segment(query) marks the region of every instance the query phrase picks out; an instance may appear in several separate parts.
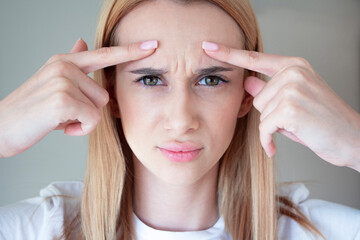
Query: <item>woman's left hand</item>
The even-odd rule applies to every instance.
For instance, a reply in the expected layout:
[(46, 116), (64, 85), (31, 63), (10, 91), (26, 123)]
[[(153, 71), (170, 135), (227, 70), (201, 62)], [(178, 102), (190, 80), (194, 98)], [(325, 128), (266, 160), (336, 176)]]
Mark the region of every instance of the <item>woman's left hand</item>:
[(288, 57), (230, 48), (219, 44), (209, 46), (214, 50), (206, 50), (206, 44), (202, 44), (206, 53), (212, 58), (243, 68), (264, 74), (272, 78), (268, 83), (251, 75), (244, 80), (244, 89), (254, 97), (253, 105), (261, 114), (260, 118), (261, 122), (259, 127), (261, 144), (269, 156), (275, 155), (276, 149), (273, 140), (273, 133), (278, 132), (287, 137), (308, 147), (320, 157), (326, 161), (338, 166), (348, 166), (360, 172), (360, 114), (353, 109), (334, 92), (305, 59), (297, 57)]

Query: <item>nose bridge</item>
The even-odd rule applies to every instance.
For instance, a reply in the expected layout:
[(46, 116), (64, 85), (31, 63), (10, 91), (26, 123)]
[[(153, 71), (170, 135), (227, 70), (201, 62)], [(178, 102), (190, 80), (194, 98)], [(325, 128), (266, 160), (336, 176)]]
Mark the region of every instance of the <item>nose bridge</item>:
[(178, 84), (173, 84), (172, 88), (168, 96), (168, 105), (165, 126), (166, 129), (171, 130), (180, 134), (185, 133), (190, 130), (196, 130), (199, 126), (199, 120), (197, 116), (196, 105), (195, 97), (188, 85), (189, 84), (185, 84), (185, 80), (181, 80), (176, 83)]

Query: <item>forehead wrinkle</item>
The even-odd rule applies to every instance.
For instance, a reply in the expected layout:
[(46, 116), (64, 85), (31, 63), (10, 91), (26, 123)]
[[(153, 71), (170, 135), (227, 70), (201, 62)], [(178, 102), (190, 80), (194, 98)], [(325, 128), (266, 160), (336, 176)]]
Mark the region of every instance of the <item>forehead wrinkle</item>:
[[(181, 73), (185, 73), (185, 75), (190, 76), (195, 75), (195, 70), (205, 66), (209, 66), (209, 61), (206, 61), (206, 57), (212, 61), (210, 57), (206, 56), (201, 47), (201, 43), (196, 42), (192, 44), (186, 44), (183, 49), (176, 48), (179, 51), (175, 51), (168, 55), (170, 59), (167, 60), (170, 65), (170, 72), (174, 74)], [(208, 62), (208, 64), (205, 63)]]
[(191, 57), (194, 57), (190, 55), (188, 55), (186, 49), (184, 50), (180, 48), (176, 48), (174, 47), (170, 49), (177, 49), (174, 51), (168, 51), (167, 59), (169, 70), (172, 74), (184, 73), (189, 74), (191, 71), (190, 67), (192, 66), (191, 63)]
[[(168, 71), (176, 73), (180, 72), (189, 75), (198, 68), (214, 65), (219, 65), (219, 61), (213, 59), (206, 54), (201, 47), (201, 40), (217, 42), (232, 47), (241, 48), (243, 44), (243, 39), (240, 28), (237, 24), (225, 11), (214, 5), (207, 2), (199, 2), (199, 4), (189, 5), (186, 7), (166, 1), (150, 1), (138, 6), (131, 11), (120, 20), (116, 30), (116, 34), (119, 38), (118, 44), (124, 45), (136, 42), (153, 39), (157, 39), (159, 43), (159, 47), (152, 56), (146, 57), (147, 60), (136, 60), (139, 64), (128, 63), (132, 66), (162, 68), (166, 67)], [(168, 21), (163, 21), (164, 16), (168, 16)], [(221, 63), (223, 66), (228, 64)]]
[(146, 58), (130, 62), (123, 64), (126, 65), (122, 69), (128, 72), (134, 71), (135, 69), (146, 68), (161, 69), (166, 71), (165, 75), (174, 75), (178, 74), (180, 75), (191, 76), (198, 75), (197, 72), (199, 69), (206, 68), (214, 66), (228, 67), (234, 67), (229, 64), (219, 61), (208, 56), (202, 51), (199, 43), (199, 47), (201, 50), (198, 51), (199, 54), (194, 54), (194, 49), (187, 48), (190, 50), (188, 51), (175, 51), (171, 52), (167, 51), (159, 51), (159, 48), (153, 55)]

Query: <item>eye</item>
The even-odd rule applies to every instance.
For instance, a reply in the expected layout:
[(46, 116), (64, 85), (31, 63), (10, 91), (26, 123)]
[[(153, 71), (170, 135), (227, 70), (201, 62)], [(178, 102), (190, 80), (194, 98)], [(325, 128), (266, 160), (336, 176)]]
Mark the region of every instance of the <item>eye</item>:
[(220, 82), (227, 83), (230, 81), (225, 80), (222, 78), (218, 76), (210, 75), (211, 76), (206, 76), (202, 78), (199, 82), (200, 84), (198, 85), (203, 85), (211, 87), (215, 87), (219, 85), (220, 84), (222, 83)]
[[(198, 83), (200, 83), (197, 85), (203, 85), (209, 87), (217, 87), (223, 83), (228, 83), (229, 81), (223, 79), (222, 77), (213, 75), (203, 77)], [(158, 77), (153, 75), (146, 75), (134, 81), (137, 82), (141, 82), (141, 84), (144, 88), (145, 87), (162, 86), (163, 84), (162, 80)], [(160, 81), (160, 85), (159, 83)]]
[(162, 82), (159, 77), (151, 75), (147, 75), (142, 77), (135, 81), (138, 82), (142, 82), (142, 86), (143, 85), (146, 87), (150, 87), (158, 85), (160, 84), (156, 84), (160, 81), (161, 84)]

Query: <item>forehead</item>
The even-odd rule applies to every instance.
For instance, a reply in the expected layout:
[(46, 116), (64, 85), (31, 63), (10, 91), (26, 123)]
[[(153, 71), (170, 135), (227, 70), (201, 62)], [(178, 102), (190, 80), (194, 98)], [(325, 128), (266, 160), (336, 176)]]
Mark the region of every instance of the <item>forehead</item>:
[(236, 48), (243, 48), (244, 41), (242, 32), (239, 26), (231, 16), (219, 7), (211, 3), (204, 1), (195, 1), (188, 4), (184, 4), (169, 0), (157, 0), (155, 1), (145, 1), (133, 9), (120, 20), (116, 32), (118, 40), (118, 45), (125, 45), (136, 42), (155, 39), (159, 41), (159, 46), (155, 53), (149, 57), (128, 64), (134, 65), (137, 62), (152, 62), (156, 60), (158, 64), (165, 65), (171, 59), (176, 59), (183, 58), (187, 61), (194, 59), (201, 62), (207, 61), (208, 63), (216, 61), (206, 55), (201, 48), (201, 41), (212, 41)]

